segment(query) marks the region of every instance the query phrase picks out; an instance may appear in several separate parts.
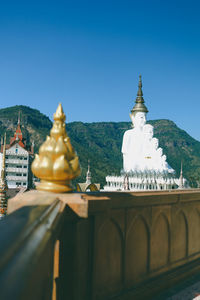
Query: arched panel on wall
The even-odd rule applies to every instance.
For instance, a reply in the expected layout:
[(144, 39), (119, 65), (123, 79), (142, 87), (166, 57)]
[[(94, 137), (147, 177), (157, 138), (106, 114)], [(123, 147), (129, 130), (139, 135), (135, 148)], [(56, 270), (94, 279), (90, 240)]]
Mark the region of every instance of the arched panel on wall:
[(188, 227), (186, 215), (181, 211), (174, 216), (172, 232), (172, 247), (171, 260), (174, 261), (176, 261), (185, 258), (187, 254), (188, 240)]
[(193, 209), (190, 214), (189, 225), (189, 255), (194, 254), (200, 251), (200, 216), (197, 210), (198, 209)]
[(129, 287), (133, 286), (137, 282), (141, 280), (147, 272), (148, 268), (149, 244), (149, 238), (148, 227), (145, 221), (142, 216), (137, 216), (136, 218), (129, 228), (126, 240), (125, 266), (125, 278), (126, 286)]
[(116, 223), (111, 220), (107, 220), (103, 225), (98, 232), (96, 249), (95, 262), (96, 267), (95, 268), (95, 287), (98, 296), (107, 296), (117, 292), (121, 289), (122, 285), (122, 250), (123, 238), (122, 233)]
[(169, 242), (169, 224), (166, 216), (162, 213), (157, 217), (157, 218), (153, 226), (151, 236), (151, 244), (150, 242), (151, 247), (150, 252), (151, 250), (150, 266), (151, 270), (155, 270), (165, 266), (168, 262), (169, 258), (169, 251), (170, 247)]

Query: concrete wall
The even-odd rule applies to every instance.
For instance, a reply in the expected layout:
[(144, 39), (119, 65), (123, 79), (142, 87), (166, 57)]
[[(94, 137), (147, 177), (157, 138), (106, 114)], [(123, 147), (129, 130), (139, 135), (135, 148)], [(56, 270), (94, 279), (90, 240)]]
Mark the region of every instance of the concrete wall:
[(57, 199), (62, 202), (62, 222), (59, 226), (59, 233), (52, 231), (55, 240), (59, 240), (59, 259), (57, 258), (59, 272), (56, 281), (57, 300), (65, 299), (76, 300), (103, 300), (112, 299), (116, 300), (155, 299), (170, 287), (174, 287), (178, 282), (184, 284), (185, 280), (194, 275), (200, 276), (200, 190), (195, 190), (188, 191), (131, 193), (127, 192), (121, 193), (114, 192), (106, 193), (88, 193), (54, 194), (38, 192), (29, 192), (10, 200), (8, 208), (10, 213), (23, 206), (47, 205)]
[[(92, 275), (92, 299), (109, 299), (109, 297), (116, 295), (121, 295), (118, 299), (123, 299), (128, 292), (130, 296), (124, 299), (134, 299), (141, 294), (141, 287), (143, 290), (143, 300), (145, 288), (148, 297), (154, 292), (150, 283), (153, 279), (154, 284), (161, 287), (155, 288), (157, 294), (182, 279), (184, 272), (186, 277), (200, 270), (198, 259), (200, 258), (200, 194), (196, 193), (178, 192), (170, 193), (165, 193), (144, 194), (118, 193), (109, 193), (101, 194), (101, 198), (107, 197), (107, 200), (92, 200), (92, 196), (88, 197), (89, 207), (88, 212), (93, 234), (89, 243), (93, 250), (91, 255)], [(190, 265), (196, 261), (195, 269)], [(150, 284), (150, 290), (147, 288), (148, 284)]]

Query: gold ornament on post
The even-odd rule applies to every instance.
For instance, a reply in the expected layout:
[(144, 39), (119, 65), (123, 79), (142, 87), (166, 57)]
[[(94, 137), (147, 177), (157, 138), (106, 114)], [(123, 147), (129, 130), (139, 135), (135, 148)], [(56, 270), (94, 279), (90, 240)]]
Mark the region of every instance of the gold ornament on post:
[(80, 175), (80, 170), (79, 159), (70, 142), (70, 139), (67, 135), (65, 127), (65, 123), (66, 117), (63, 111), (62, 105), (60, 103), (54, 115), (54, 121), (53, 126), (50, 132), (50, 136), (47, 136), (46, 140), (41, 146), (39, 150), (39, 155), (36, 154), (35, 158), (31, 166), (33, 174), (37, 177), (41, 179), (41, 182), (37, 185), (36, 189), (52, 192), (60, 193), (69, 192), (73, 190), (70, 184), (70, 181)]

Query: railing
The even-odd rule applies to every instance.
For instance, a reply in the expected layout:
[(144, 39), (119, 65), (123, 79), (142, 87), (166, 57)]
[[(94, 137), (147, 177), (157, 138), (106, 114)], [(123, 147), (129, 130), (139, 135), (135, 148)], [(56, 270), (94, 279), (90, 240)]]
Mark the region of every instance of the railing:
[(6, 170), (6, 172), (10, 172), (21, 173), (28, 173), (28, 169), (26, 168), (18, 168), (14, 167), (16, 168), (12, 167), (7, 167)]
[(21, 176), (11, 175), (7, 175), (6, 178), (7, 180), (12, 181), (12, 180), (17, 181), (15, 180), (19, 181), (23, 181), (26, 182), (27, 180), (27, 175), (25, 176)]
[(6, 159), (6, 164), (10, 163), (11, 164), (27, 165), (28, 165), (29, 161), (28, 163), (28, 160), (15, 159), (13, 158), (11, 159)]
[(2, 230), (2, 233), (0, 237), (1, 242), (0, 249), (1, 256), (0, 259), (0, 287), (1, 285), (0, 299), (44, 299), (48, 300), (51, 299), (52, 289), (52, 280), (54, 253), (54, 246), (57, 236), (53, 233), (59, 234), (58, 226), (60, 203), (56, 201), (49, 206), (34, 206), (24, 207), (2, 220), (0, 226)]
[(28, 192), (10, 200), (9, 205), (9, 211), (10, 215), (0, 222), (0, 290), (1, 300), (19, 299), (78, 300), (97, 300), (112, 299), (116, 300), (133, 299), (155, 299), (161, 295), (161, 299), (165, 299), (165, 293), (169, 286), (173, 286), (191, 276), (200, 274), (200, 191), (188, 191), (132, 193), (126, 192), (122, 193), (58, 194), (53, 194), (41, 192)]

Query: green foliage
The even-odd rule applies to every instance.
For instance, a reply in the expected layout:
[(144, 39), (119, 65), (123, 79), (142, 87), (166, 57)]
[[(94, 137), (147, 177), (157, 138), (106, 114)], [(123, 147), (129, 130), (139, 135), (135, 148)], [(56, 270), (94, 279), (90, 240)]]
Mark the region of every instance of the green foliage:
[[(127, 122), (107, 122), (91, 123), (73, 122), (66, 125), (67, 131), (72, 143), (78, 154), (82, 170), (82, 174), (75, 182), (84, 182), (86, 174), (88, 159), (90, 160), (92, 178), (95, 183), (101, 183), (102, 187), (105, 183), (105, 176), (113, 174), (119, 175), (122, 165), (121, 145), (124, 131), (131, 128), (131, 124)], [(183, 174), (190, 182), (191, 186), (195, 187), (200, 180), (200, 143), (194, 139), (184, 131), (177, 127), (172, 121), (166, 120), (156, 120), (148, 122), (154, 126), (155, 135), (159, 140), (160, 145), (167, 156), (167, 161), (176, 171), (179, 177), (181, 160), (183, 164)], [(29, 142), (35, 140), (35, 150), (38, 152), (39, 147), (45, 139), (52, 127), (52, 123), (49, 118), (42, 114), (37, 110), (24, 106), (15, 106), (0, 110), (0, 131), (2, 136), (6, 130), (9, 139), (13, 135), (17, 125), (18, 113), (20, 110), (21, 118), (22, 132)]]

